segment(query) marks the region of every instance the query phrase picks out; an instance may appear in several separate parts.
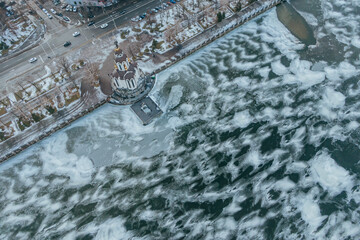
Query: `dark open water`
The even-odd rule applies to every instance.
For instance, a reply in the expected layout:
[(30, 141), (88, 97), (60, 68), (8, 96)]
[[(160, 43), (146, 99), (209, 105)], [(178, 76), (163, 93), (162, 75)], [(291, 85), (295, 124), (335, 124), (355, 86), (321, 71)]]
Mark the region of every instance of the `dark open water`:
[(360, 238), (359, 132), (360, 104), (359, 98), (360, 88), (360, 2), (356, 0), (293, 0), (292, 4), (313, 27), (319, 45), (307, 47), (297, 40), (277, 19), (275, 9), (264, 14), (159, 75), (152, 97), (158, 102), (165, 113), (149, 126), (143, 127), (129, 108), (109, 105), (101, 108), (0, 166), (0, 239), (356, 239)]

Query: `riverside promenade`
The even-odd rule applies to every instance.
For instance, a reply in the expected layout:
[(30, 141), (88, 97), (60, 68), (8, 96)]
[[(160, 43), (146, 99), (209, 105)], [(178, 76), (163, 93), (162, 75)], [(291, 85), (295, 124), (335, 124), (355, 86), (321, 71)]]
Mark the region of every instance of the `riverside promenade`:
[[(12, 157), (60, 129), (68, 125), (72, 122), (101, 106), (106, 103), (108, 99), (106, 95), (99, 96), (85, 95), (80, 101), (64, 111), (60, 111), (53, 115), (41, 121), (22, 132), (0, 143), (0, 163)], [(162, 71), (192, 54), (201, 48), (221, 37), (250, 20), (254, 18), (284, 1), (285, 0), (260, 0), (255, 2), (228, 18), (210, 28), (207, 29), (195, 37), (186, 41), (179, 46), (175, 47), (153, 59), (151, 59), (158, 67), (153, 70), (149, 75), (154, 75)], [(154, 85), (152, 83), (151, 89)], [(151, 91), (150, 89), (147, 93)]]

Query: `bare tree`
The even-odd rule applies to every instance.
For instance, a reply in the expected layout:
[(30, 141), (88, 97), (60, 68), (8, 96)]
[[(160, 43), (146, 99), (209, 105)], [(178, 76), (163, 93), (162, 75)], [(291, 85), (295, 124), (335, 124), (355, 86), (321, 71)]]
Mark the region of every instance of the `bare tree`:
[(175, 29), (173, 28), (168, 28), (165, 33), (165, 37), (167, 42), (169, 43), (174, 39), (175, 33)]
[(181, 5), (179, 5), (179, 6), (181, 10), (182, 19), (183, 18), (185, 18), (186, 17), (185, 8)]
[(31, 85), (35, 87), (36, 90), (40, 93), (41, 93), (41, 89), (36, 85), (37, 84), (29, 80), (27, 82)]
[(6, 103), (5, 97), (4, 99), (0, 99), (0, 104), (1, 102), (4, 106), (8, 106), (8, 103)]
[(1, 119), (0, 117), (0, 121), (5, 128), (6, 126), (6, 125)]
[[(29, 112), (27, 108), (25, 111), (22, 109), (23, 108), (21, 107), (26, 108), (26, 104), (22, 104), (17, 102), (12, 102), (12, 106), (19, 111), (21, 116), (19, 117), (22, 117), (27, 120), (29, 120), (28, 113)], [(16, 116), (17, 116), (14, 112), (12, 113)]]
[(225, 6), (229, 4), (229, 0), (220, 0), (220, 6)]
[(149, 14), (149, 16), (147, 18), (147, 24), (151, 26), (149, 27), (153, 27), (151, 25), (156, 22), (155, 20), (155, 16), (153, 14)]
[(174, 25), (175, 36), (179, 36), (178, 35), (182, 30), (181, 22), (177, 21), (179, 22), (176, 22), (175, 27)]
[(60, 68), (59, 71), (62, 69), (69, 75), (70, 78), (71, 73), (70, 68), (70, 64), (68, 60), (64, 57), (60, 57), (59, 62), (58, 60), (59, 68)]
[(6, 22), (7, 24), (6, 10), (1, 8), (0, 9), (0, 30), (5, 30), (7, 26), (7, 25)]
[(86, 71), (87, 79), (91, 85), (93, 85), (98, 81), (100, 76), (100, 72), (99, 65), (91, 62), (89, 61), (86, 65), (85, 69)]
[[(74, 80), (71, 76), (71, 66), (69, 61), (64, 57), (60, 57), (59, 62), (58, 60), (59, 67), (59, 71), (64, 70), (64, 71), (67, 75), (68, 78), (65, 78), (67, 81), (71, 81), (73, 83), (74, 87), (78, 87), (77, 86), (75, 82), (75, 78)], [(62, 75), (63, 79), (65, 77)]]

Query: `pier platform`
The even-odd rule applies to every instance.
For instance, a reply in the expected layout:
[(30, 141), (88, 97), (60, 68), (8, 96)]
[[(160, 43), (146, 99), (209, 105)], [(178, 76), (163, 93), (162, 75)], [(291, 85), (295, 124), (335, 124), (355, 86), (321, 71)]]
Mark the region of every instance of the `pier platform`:
[(131, 108), (141, 121), (142, 121), (143, 125), (146, 125), (150, 123), (153, 119), (162, 114), (162, 111), (152, 99), (148, 96), (131, 105)]

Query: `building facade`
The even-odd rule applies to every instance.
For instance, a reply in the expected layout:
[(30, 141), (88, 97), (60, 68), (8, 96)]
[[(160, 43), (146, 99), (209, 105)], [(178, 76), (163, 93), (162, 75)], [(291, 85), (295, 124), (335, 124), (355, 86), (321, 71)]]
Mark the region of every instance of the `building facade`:
[(120, 48), (116, 48), (114, 54), (114, 65), (115, 69), (111, 75), (111, 86), (114, 91), (119, 90), (133, 90), (138, 88), (140, 82), (144, 76), (144, 74), (136, 62), (130, 60)]

